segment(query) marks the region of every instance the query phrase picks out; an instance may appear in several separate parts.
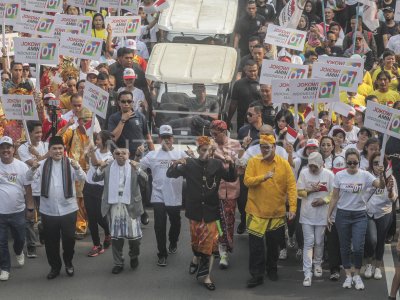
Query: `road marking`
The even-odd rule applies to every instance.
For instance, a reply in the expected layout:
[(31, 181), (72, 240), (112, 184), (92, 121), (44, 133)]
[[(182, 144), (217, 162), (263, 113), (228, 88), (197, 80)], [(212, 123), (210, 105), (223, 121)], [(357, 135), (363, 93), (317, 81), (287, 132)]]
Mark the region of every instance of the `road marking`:
[[(391, 286), (394, 277), (395, 271), (394, 258), (392, 252), (391, 245), (387, 244), (385, 244), (385, 250), (383, 259), (386, 278), (387, 289), (388, 291), (388, 295), (390, 294)], [(397, 298), (399, 295), (399, 293), (397, 293)]]

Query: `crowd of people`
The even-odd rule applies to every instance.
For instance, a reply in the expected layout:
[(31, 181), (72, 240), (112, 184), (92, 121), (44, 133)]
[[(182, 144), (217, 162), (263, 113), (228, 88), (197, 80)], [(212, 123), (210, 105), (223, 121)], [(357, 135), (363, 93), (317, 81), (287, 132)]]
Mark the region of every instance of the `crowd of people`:
[[(154, 127), (156, 86), (145, 77), (148, 59), (155, 44), (164, 41), (165, 33), (157, 27), (159, 12), (149, 10), (155, 0), (143, 0), (138, 12), (142, 20), (138, 37), (114, 38), (111, 26), (105, 27), (105, 17), (118, 12), (104, 8), (95, 12), (64, 4), (62, 14), (84, 15), (93, 17), (92, 36), (104, 39), (101, 61), (61, 57), (57, 67), (41, 66), (34, 77), (32, 65), (14, 60), (3, 46), (1, 79), (3, 94), (33, 95), (40, 121), (7, 120), (2, 112), (0, 141), (0, 281), (10, 278), (11, 262), (8, 237), (9, 229), (14, 241), (13, 248), (18, 264), (24, 265), (25, 257), (35, 258), (38, 243), (44, 243), (50, 270), (46, 278), (54, 280), (60, 273), (63, 262), (67, 275), (74, 276), (73, 256), (76, 241), (90, 234), (93, 244), (87, 255), (95, 258), (111, 247), (113, 262), (112, 274), (120, 274), (124, 269), (123, 245), (128, 240), (131, 269), (136, 269), (139, 263), (141, 227), (149, 223), (147, 198), (153, 208), (158, 267), (167, 267), (167, 256), (177, 254), (181, 228), (181, 209), (189, 221), (193, 258), (188, 264), (189, 271), (210, 291), (216, 288), (211, 273), (216, 258), (221, 269), (230, 268), (229, 256), (234, 247), (235, 215), (237, 206), (241, 220), (235, 229), (238, 234), (248, 233), (250, 279), (246, 282), (249, 288), (263, 284), (266, 275), (272, 281), (278, 280), (278, 261), (287, 259), (287, 248), (297, 248), (296, 257), (303, 262), (304, 286), (311, 287), (313, 279), (323, 277), (323, 261), (329, 265), (330, 280), (338, 281), (344, 268), (343, 288), (365, 289), (362, 277), (382, 279), (384, 243), (392, 243), (396, 234), (396, 213), (400, 180), (400, 140), (389, 136), (382, 154), (383, 135), (364, 126), (365, 111), (370, 101), (400, 109), (399, 24), (394, 21), (396, 0), (377, 0), (379, 26), (371, 29), (363, 14), (363, 4), (350, 0), (306, 1), (296, 29), (308, 33), (304, 51), (281, 49), (263, 41), (269, 24), (276, 23), (287, 0), (239, 0), (238, 19), (231, 42), (241, 56), (226, 115), (221, 111), (201, 124), (208, 127), (191, 144), (182, 148), (175, 144), (174, 127), (180, 120)], [(262, 61), (267, 59), (311, 66), (322, 55), (364, 59), (364, 77), (356, 92), (340, 91), (340, 99), (346, 110), (333, 113), (322, 105), (317, 111), (307, 103), (294, 105), (274, 103), (271, 85), (259, 84)], [(105, 119), (95, 115), (82, 104), (86, 81), (110, 93)], [(200, 101), (195, 106), (209, 105), (204, 84), (193, 84), (193, 92)], [(389, 299), (394, 299), (400, 284), (400, 267), (397, 267)], [(167, 241), (167, 217), (170, 223)], [(400, 253), (400, 240), (396, 247)]]

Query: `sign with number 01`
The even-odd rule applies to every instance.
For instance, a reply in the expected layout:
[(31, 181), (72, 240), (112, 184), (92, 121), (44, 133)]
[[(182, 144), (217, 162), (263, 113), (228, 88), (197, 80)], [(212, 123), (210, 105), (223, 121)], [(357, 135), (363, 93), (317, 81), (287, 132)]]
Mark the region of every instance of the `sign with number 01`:
[(3, 109), (5, 113), (7, 119), (12, 120), (39, 120), (35, 103), (32, 95), (12, 95), (8, 94), (2, 96)]
[(81, 29), (80, 33), (84, 35), (91, 36), (92, 32), (92, 18), (89, 16), (81, 16), (69, 15), (59, 14), (57, 15), (56, 16), (56, 23), (60, 25), (67, 26), (77, 26)]
[(36, 13), (26, 11), (22, 11), (20, 15), (20, 19), (14, 27), (14, 30), (20, 32), (29, 34), (38, 35), (45, 37), (53, 37), (54, 35), (55, 26), (56, 18), (53, 16)]
[(26, 0), (26, 8), (27, 10), (36, 11), (49, 12), (53, 12), (55, 13), (60, 12), (61, 14), (62, 10), (63, 0)]
[(104, 119), (106, 118), (109, 97), (109, 93), (89, 82), (86, 82), (83, 94), (83, 105), (91, 111), (97, 115)]
[(14, 26), (17, 22), (18, 21), (21, 10), (21, 5), (20, 1), (16, 1), (2, 0), (0, 3), (0, 21), (3, 22), (4, 20), (5, 25), (7, 25)]
[(268, 26), (267, 33), (265, 39), (265, 43), (275, 45), (281, 47), (302, 51), (303, 51), (305, 42), (306, 41), (307, 33), (303, 31), (300, 31), (295, 29), (285, 28), (277, 25), (269, 24)]
[(272, 60), (264, 59), (262, 65), (260, 79), (259, 84), (271, 84), (271, 81), (273, 78), (278, 79), (298, 79), (307, 78), (308, 70), (308, 66), (294, 64)]
[(324, 78), (320, 79), (303, 79), (293, 80), (289, 82), (289, 90), (291, 94), (290, 99), (296, 99), (297, 103), (308, 103), (312, 102), (319, 103), (326, 103), (339, 102), (339, 85), (337, 79)]
[(61, 36), (59, 53), (66, 56), (83, 59), (99, 60), (100, 58), (103, 42), (103, 40), (99, 38), (88, 37), (88, 36), (75, 35), (68, 33), (62, 33)]
[(59, 44), (58, 39), (52, 38), (19, 38), (14, 38), (14, 44), (15, 48), (14, 52), (16, 61), (38, 64), (58, 64), (58, 52)]
[(136, 36), (140, 34), (141, 17), (137, 16), (114, 16), (110, 17), (107, 17), (105, 21), (106, 25), (106, 28), (109, 24), (111, 26), (113, 34), (113, 36), (118, 36), (122, 37), (131, 36)]
[[(67, 4), (70, 5), (77, 7), (84, 8), (82, 9), (87, 9), (95, 11), (99, 11), (100, 9), (101, 0), (67, 0)], [(108, 7), (108, 5), (103, 6), (106, 7)]]

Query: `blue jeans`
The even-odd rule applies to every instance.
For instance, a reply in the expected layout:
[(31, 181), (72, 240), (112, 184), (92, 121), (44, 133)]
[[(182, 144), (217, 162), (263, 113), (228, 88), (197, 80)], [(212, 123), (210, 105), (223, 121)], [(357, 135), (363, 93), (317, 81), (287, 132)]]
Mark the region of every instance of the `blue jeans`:
[(386, 235), (391, 225), (392, 221), (392, 212), (377, 219), (375, 219), (368, 217), (368, 221), (366, 241), (365, 254), (366, 258), (374, 258), (378, 261), (382, 261), (384, 253), (385, 241)]
[(16, 255), (20, 255), (22, 253), (25, 241), (25, 230), (26, 224), (25, 215), (25, 211), (11, 214), (0, 214), (0, 269), (5, 271), (10, 272), (11, 264), (10, 255), (8, 245), (8, 229), (10, 229), (14, 241), (13, 248)]
[(362, 261), (364, 252), (364, 248), (367, 226), (368, 221), (367, 219), (367, 215), (365, 211), (350, 211), (338, 209), (336, 216), (335, 223), (338, 233), (340, 245), (340, 249), (342, 262), (344, 269), (351, 269), (351, 242), (353, 246), (354, 265), (355, 269), (360, 269), (362, 265)]

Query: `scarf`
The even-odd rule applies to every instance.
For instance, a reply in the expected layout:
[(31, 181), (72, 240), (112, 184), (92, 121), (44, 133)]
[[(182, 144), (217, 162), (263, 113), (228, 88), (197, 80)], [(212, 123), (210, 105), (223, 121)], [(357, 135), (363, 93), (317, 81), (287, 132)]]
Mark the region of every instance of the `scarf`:
[[(354, 54), (358, 54), (363, 57), (364, 56), (369, 52), (371, 51), (362, 33), (361, 32), (357, 32), (356, 35), (357, 38), (362, 38), (361, 46), (359, 49), (355, 48), (355, 45), (353, 44), (345, 51), (344, 55), (345, 57), (349, 57)], [(353, 50), (354, 48), (354, 52), (353, 54)]]
[[(63, 157), (61, 162), (62, 172), (62, 180), (63, 184), (64, 196), (67, 199), (73, 197), (73, 186), (71, 168), (70, 161), (67, 157)], [(41, 187), (41, 196), (48, 198), (49, 196), (49, 192), (53, 162), (53, 158), (47, 158), (43, 166), (42, 178)]]
[(130, 204), (131, 200), (131, 171), (132, 169), (130, 165), (129, 161), (126, 161), (124, 167), (125, 180), (124, 189), (122, 193), (121, 200), (120, 201), (119, 190), (120, 174), (119, 169), (120, 167), (114, 159), (110, 167), (110, 179), (108, 185), (109, 192), (108, 199), (108, 204), (116, 204), (120, 202), (125, 204)]

